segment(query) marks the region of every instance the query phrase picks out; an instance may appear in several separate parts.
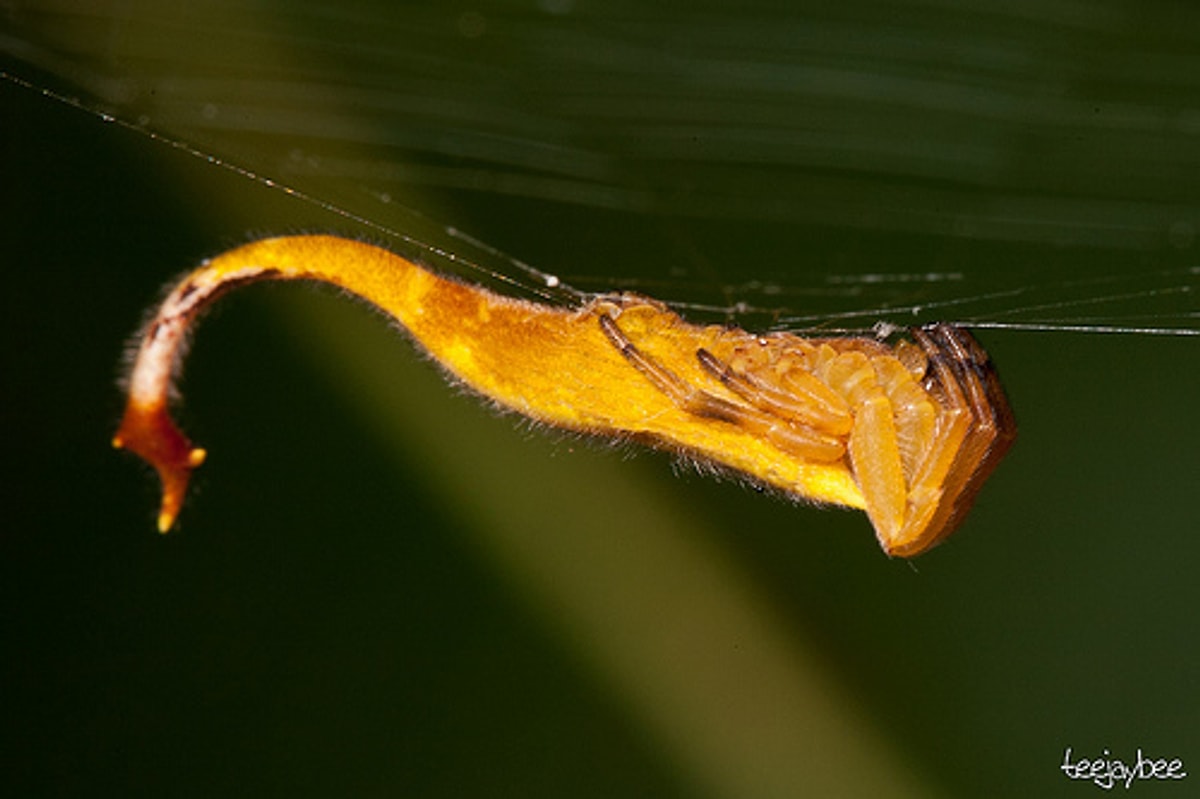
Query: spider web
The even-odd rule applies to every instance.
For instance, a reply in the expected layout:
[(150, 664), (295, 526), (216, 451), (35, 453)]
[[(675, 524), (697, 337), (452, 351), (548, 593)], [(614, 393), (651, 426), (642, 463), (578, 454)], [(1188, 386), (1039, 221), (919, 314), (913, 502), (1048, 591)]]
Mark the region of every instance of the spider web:
[[(1200, 85), (1188, 39), (1163, 18), (1126, 33), (1118, 17), (1075, 18), (1066, 5), (1017, 7), (966, 35), (958, 25), (979, 20), (978, 12), (925, 7), (905, 20), (863, 24), (829, 8), (798, 18), (768, 6), (740, 13), (710, 7), (678, 18), (634, 4), (597, 10), (545, 1), (535, 8), (488, 2), (469, 12), (409, 8), (402, 15), (305, 3), (250, 12), (218, 4), (187, 10), (95, 14), (70, 2), (36, 13), (18, 10), (0, 49), (17, 61), (10, 78), (333, 213), (355, 234), (375, 236), (411, 256), (514, 292), (567, 303), (594, 292), (635, 291), (667, 301), (692, 317), (761, 328), (833, 333), (883, 331), (941, 319), (983, 328), (1196, 336), (1199, 207), (1188, 177), (1200, 163)], [(1074, 56), (1110, 36), (1126, 36), (1119, 55)], [(1041, 34), (1030, 21), (1055, 25), (1055, 36)]]

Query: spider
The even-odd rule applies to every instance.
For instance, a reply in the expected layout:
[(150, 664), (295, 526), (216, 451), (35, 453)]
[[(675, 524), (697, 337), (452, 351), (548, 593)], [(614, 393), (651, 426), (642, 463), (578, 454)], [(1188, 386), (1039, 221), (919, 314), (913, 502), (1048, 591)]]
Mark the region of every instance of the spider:
[(826, 463), (847, 460), (865, 499), (865, 507), (883, 549), (892, 556), (912, 556), (930, 549), (955, 530), (974, 501), (975, 495), (1015, 440), (1016, 422), (989, 356), (964, 328), (942, 323), (909, 329), (916, 345), (902, 340), (892, 349), (870, 338), (806, 339), (784, 332), (759, 337), (730, 330), (730, 355), (724, 360), (701, 346), (694, 354), (704, 372), (734, 396), (719, 396), (711, 388), (688, 383), (641, 350), (621, 329), (617, 318), (632, 304), (658, 304), (639, 298), (604, 304), (598, 311), (599, 324), (608, 340), (647, 380), (685, 412), (701, 418), (736, 425), (804, 459)]
[(512, 299), (434, 273), (393, 253), (361, 242), (330, 236), (294, 236), (257, 241), (230, 251), (201, 265), (172, 289), (144, 329), (129, 378), (127, 409), (112, 443), (137, 453), (157, 468), (164, 489), (158, 527), (166, 533), (178, 516), (190, 475), (206, 458), (172, 422), (167, 407), (185, 339), (198, 315), (229, 288), (262, 280), (315, 280), (334, 284), (371, 302), (393, 317), (452, 378), (498, 405), (545, 424), (618, 439), (632, 438), (680, 452), (697, 462), (717, 464), (798, 498), (865, 509), (887, 554), (910, 557), (935, 545), (960, 524), (976, 493), (1015, 438), (1015, 426), (1003, 390), (985, 352), (966, 331), (946, 324), (912, 329), (913, 342), (902, 341), (891, 347), (868, 338), (805, 339), (786, 332), (757, 336), (731, 327), (691, 325), (661, 303), (634, 295), (601, 296), (573, 309)]

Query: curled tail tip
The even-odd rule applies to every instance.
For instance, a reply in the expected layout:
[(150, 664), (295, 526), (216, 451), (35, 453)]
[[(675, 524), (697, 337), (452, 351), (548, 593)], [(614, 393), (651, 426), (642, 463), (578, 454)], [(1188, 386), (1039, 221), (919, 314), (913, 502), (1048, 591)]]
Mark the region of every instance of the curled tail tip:
[(162, 486), (162, 500), (156, 526), (160, 533), (166, 533), (173, 527), (182, 507), (192, 470), (203, 463), (208, 453), (202, 448), (194, 447), (174, 423), (161, 405), (145, 406), (130, 402), (119, 429), (112, 439), (113, 447), (131, 451), (153, 466), (159, 475)]
[(188, 450), (184, 463), (180, 465), (154, 464), (159, 472), (163, 488), (162, 498), (157, 523), (158, 532), (167, 534), (173, 527), (181, 510), (185, 498), (191, 470), (202, 464), (207, 454), (205, 449), (193, 447)]
[(178, 508), (166, 508), (168, 503), (166, 497), (164, 497), (163, 507), (160, 511), (157, 521), (157, 528), (159, 533), (164, 535), (170, 532), (178, 515)]

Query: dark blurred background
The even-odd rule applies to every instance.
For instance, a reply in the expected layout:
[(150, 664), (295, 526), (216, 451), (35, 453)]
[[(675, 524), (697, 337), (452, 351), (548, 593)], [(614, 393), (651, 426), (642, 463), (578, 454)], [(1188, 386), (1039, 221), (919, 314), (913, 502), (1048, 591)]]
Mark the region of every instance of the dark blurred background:
[[(464, 4), (198, 3), (176, 12), (151, 3), (6, 3), (0, 49), (8, 73), (292, 186), (401, 235), (364, 225), (18, 85), (0, 81), (4, 453), (3, 600), (4, 792), (8, 795), (802, 796), (1084, 795), (1059, 769), (1063, 756), (1169, 756), (1200, 765), (1196, 491), (1199, 383), (1195, 337), (983, 330), (1021, 424), (1021, 438), (958, 535), (914, 564), (884, 558), (863, 514), (807, 509), (671, 467), (671, 459), (529, 430), (455, 390), (371, 313), (306, 286), (255, 287), (227, 297), (203, 323), (187, 365), (183, 421), (210, 453), (176, 533), (156, 535), (154, 476), (108, 444), (122, 405), (116, 382), (127, 340), (165, 283), (206, 257), (258, 235), (320, 230), (370, 237), (473, 279), (524, 276), (516, 265), (445, 232), (450, 225), (586, 289), (635, 288), (675, 302), (786, 308), (783, 319), (918, 304), (931, 316), (1186, 328), (1195, 325), (1200, 207), (1200, 15), (1188, 3), (605, 3), (535, 1)], [(485, 272), (439, 259), (403, 235), (464, 255)], [(1187, 796), (1195, 778), (1139, 790)]]

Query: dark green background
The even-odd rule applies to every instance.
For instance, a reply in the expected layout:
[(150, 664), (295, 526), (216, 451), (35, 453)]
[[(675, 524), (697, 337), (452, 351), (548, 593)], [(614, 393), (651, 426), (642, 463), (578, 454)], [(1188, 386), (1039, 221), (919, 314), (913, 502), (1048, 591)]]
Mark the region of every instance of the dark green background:
[[(126, 340), (165, 280), (250, 235), (316, 230), (382, 235), (10, 83), (0, 83), (4, 262), (3, 347), (3, 777), (11, 795), (691, 796), (729, 794), (663, 739), (652, 698), (628, 695), (606, 666), (628, 616), (677, 636), (675, 610), (636, 604), (613, 583), (613, 634), (599, 639), (499, 550), (487, 528), (499, 518), (587, 568), (589, 538), (615, 536), (664, 513), (762, 598), (775, 626), (838, 687), (834, 711), (870, 726), (923, 793), (966, 796), (1095, 795), (1058, 772), (1064, 748), (1131, 758), (1136, 748), (1200, 765), (1196, 490), (1198, 363), (1195, 339), (983, 331), (1021, 423), (1021, 438), (960, 534), (913, 566), (881, 556), (862, 515), (808, 510), (671, 468), (666, 456), (638, 456), (528, 431), (450, 388), (397, 337), (361, 309), (300, 287), (257, 288), (229, 297), (204, 324), (187, 367), (185, 421), (210, 454), (176, 535), (156, 536), (152, 477), (107, 446), (122, 402), (115, 384)], [(437, 239), (438, 230), (370, 199), (378, 191), (589, 288), (621, 284), (712, 303), (729, 299), (719, 286), (777, 280), (798, 312), (944, 300), (1017, 286), (1057, 286), (1055, 298), (1100, 296), (1106, 287), (1061, 282), (1115, 276), (1117, 290), (1196, 285), (1200, 192), (1200, 20), (1188, 5), (1108, 2), (1086, 6), (1029, 3), (995, 11), (912, 4), (608, 6), (510, 3), (392, 10), (295, 4), (287, 14), (262, 6), (258, 28), (232, 27), (223, 15), (166, 24), (145, 7), (78, 18), (18, 2), (7, 19), (6, 68), (23, 77), (71, 92), (267, 174), (288, 173), (288, 152), (320, 153), (318, 169), (289, 173), (289, 182), (404, 232)], [(791, 796), (862, 785), (828, 739), (782, 741), (811, 774), (743, 777)], [(828, 297), (830, 275), (961, 272), (958, 285)], [(292, 50), (293, 66), (277, 75), (219, 44), (225, 38)], [(1156, 324), (1196, 314), (1188, 299), (1140, 298), (1119, 309)], [(199, 124), (203, 90), (223, 109), (245, 102), (248, 134)], [(723, 654), (748, 645), (698, 610), (687, 628)], [(672, 581), (673, 565), (631, 549), (615, 568)], [(730, 725), (740, 724), (738, 688), (764, 679), (751, 662), (731, 674)], [(685, 681), (708, 663), (684, 656), (657, 667)], [(1135, 789), (1184, 797), (1199, 776)], [(134, 100), (103, 91), (114, 74), (144, 89)]]

